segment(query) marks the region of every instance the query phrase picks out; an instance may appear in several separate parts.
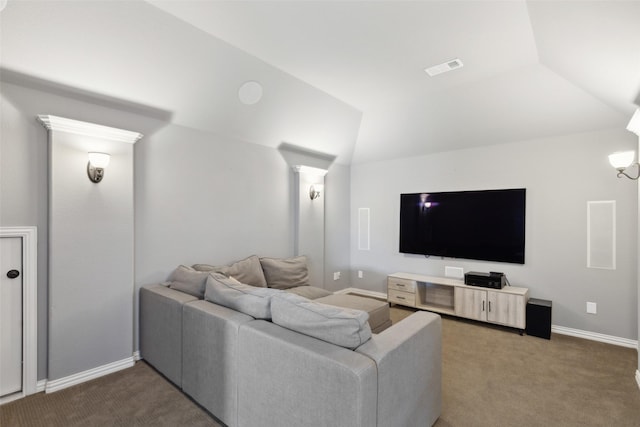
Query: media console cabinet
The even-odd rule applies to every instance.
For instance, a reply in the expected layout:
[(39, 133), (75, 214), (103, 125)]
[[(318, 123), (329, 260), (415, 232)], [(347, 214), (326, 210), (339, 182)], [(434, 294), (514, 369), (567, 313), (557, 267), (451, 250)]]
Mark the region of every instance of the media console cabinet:
[(408, 273), (395, 273), (388, 276), (387, 291), (387, 298), (390, 303), (486, 322), (498, 324), (519, 329), (521, 336), (526, 326), (526, 306), (529, 296), (528, 288), (508, 286), (501, 289), (486, 288), (465, 285), (463, 281), (449, 278), (434, 277)]

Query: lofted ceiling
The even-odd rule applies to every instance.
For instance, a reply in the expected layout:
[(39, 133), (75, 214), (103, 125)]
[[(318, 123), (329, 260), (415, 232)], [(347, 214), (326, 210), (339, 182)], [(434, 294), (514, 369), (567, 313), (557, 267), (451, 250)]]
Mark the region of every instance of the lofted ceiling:
[[(237, 122), (231, 132), (242, 139), (271, 146), (285, 142), (337, 156), (339, 163), (366, 162), (596, 130), (625, 127), (640, 99), (640, 1), (526, 1), (522, 0), (420, 1), (176, 1), (150, 0), (146, 2), (118, 1), (100, 8), (105, 21), (95, 28), (108, 34), (116, 18), (118, 54), (151, 76), (145, 84), (109, 85), (108, 79), (127, 79), (116, 65), (103, 76), (107, 82), (87, 78), (85, 73), (47, 64), (47, 78), (171, 111), (175, 122), (224, 133), (232, 117)], [(58, 23), (47, 32), (39, 28), (31, 41), (11, 44), (2, 59), (4, 66), (30, 75), (42, 73), (43, 62), (35, 42), (63, 36), (76, 52), (90, 48), (69, 40), (79, 29), (65, 34), (69, 12), (50, 5), (62, 2), (40, 2), (26, 13), (34, 27), (40, 24), (32, 15), (45, 8), (39, 19), (57, 15)], [(230, 103), (210, 106), (214, 72), (229, 74), (216, 90), (217, 94), (237, 74), (239, 81), (257, 80), (264, 84), (266, 108), (249, 114), (238, 109), (221, 113)], [(304, 97), (296, 100), (268, 98), (267, 93), (288, 93), (293, 89), (279, 81), (290, 75), (320, 104), (310, 111)], [(465, 67), (430, 78), (423, 69), (459, 57)], [(127, 38), (139, 38), (141, 30), (147, 44), (154, 47), (146, 52), (127, 52)], [(27, 28), (12, 22), (10, 34), (26, 37)], [(214, 48), (234, 57), (232, 62), (210, 57)], [(11, 0), (2, 17), (4, 26), (7, 14), (18, 0)], [(98, 64), (106, 50), (90, 53)], [(56, 61), (49, 45), (44, 51), (47, 59)], [(161, 62), (150, 56), (154, 53), (170, 55)], [(280, 111), (284, 103), (296, 107)], [(290, 123), (278, 128), (279, 120)], [(135, 33), (125, 26), (139, 27)], [(293, 131), (291, 121), (299, 123)]]

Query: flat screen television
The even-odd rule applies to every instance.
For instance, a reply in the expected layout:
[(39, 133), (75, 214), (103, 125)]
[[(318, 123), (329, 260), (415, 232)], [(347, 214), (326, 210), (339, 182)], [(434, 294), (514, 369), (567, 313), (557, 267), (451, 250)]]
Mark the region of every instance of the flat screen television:
[(526, 188), (511, 189), (425, 193), (400, 194), (400, 222), (399, 251), (403, 253), (524, 264), (525, 238), (525, 222)]

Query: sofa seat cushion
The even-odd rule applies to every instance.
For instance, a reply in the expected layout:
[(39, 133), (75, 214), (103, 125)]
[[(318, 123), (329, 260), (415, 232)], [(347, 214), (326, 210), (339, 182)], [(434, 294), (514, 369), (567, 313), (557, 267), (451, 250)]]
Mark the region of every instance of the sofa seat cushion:
[(227, 277), (222, 274), (213, 272), (209, 274), (206, 283), (205, 299), (211, 302), (230, 308), (258, 319), (271, 319), (271, 300), (272, 296), (281, 292), (274, 289), (256, 287), (241, 283), (232, 277)]
[(313, 300), (331, 295), (332, 295), (332, 292), (326, 290), (318, 287), (312, 286), (297, 286), (299, 287), (288, 288), (283, 291), (301, 296), (308, 299)]
[(306, 256), (299, 256), (291, 258), (260, 258), (260, 262), (268, 287), (278, 289), (285, 289), (310, 285)]
[(249, 257), (227, 266), (216, 266), (205, 264), (194, 264), (193, 267), (195, 270), (220, 273), (233, 278), (242, 283), (256, 287), (267, 287), (267, 282), (264, 275), (260, 260), (255, 254)]
[(361, 296), (345, 294), (332, 294), (332, 295), (320, 298), (314, 301), (319, 303), (354, 309), (366, 311), (369, 315), (368, 321), (373, 333), (378, 333), (391, 326), (390, 311), (388, 302)]
[(326, 341), (346, 348), (355, 349), (371, 338), (371, 331), (368, 321), (368, 314), (364, 311), (345, 308), (317, 303), (295, 294), (284, 292), (272, 296), (271, 302), (271, 313), (273, 323), (294, 331)]
[(180, 291), (196, 297), (200, 299), (204, 297), (205, 288), (208, 272), (198, 271), (188, 266), (180, 265), (174, 270), (169, 279), (169, 288)]

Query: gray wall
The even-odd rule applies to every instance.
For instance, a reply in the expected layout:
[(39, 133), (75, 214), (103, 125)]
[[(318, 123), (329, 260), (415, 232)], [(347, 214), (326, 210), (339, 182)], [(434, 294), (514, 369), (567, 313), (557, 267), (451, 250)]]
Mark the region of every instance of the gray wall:
[[(135, 267), (134, 337), (133, 348), (137, 350), (137, 290), (141, 285), (164, 280), (177, 265), (199, 262), (226, 263), (254, 254), (273, 256), (293, 256), (292, 171), (277, 149), (240, 141), (233, 138), (167, 123), (168, 116), (162, 111), (81, 92), (34, 79), (18, 77), (18, 84), (7, 83), (8, 73), (3, 73), (0, 88), (1, 99), (0, 156), (0, 226), (38, 225), (38, 379), (47, 379), (48, 315), (47, 132), (35, 117), (44, 113), (141, 132), (146, 136), (134, 146)], [(327, 191), (323, 196), (329, 206), (325, 218), (329, 234), (336, 227), (343, 235), (327, 240), (325, 252), (330, 255), (326, 265), (326, 271), (345, 270), (348, 263), (348, 230), (344, 232), (349, 215), (348, 195), (349, 167), (334, 164), (327, 176)]]
[[(324, 283), (327, 290), (334, 291), (350, 287), (350, 209), (350, 167), (345, 165), (333, 164), (325, 178), (325, 192), (321, 197), (325, 197), (325, 276)], [(340, 272), (342, 277), (334, 282), (333, 272)]]
[[(609, 152), (637, 148), (635, 136), (623, 129), (606, 132), (580, 134), (416, 157), (376, 163), (352, 165), (351, 212), (351, 248), (352, 284), (358, 287), (383, 292), (387, 274), (400, 271), (443, 276), (445, 266), (463, 267), (465, 271), (504, 271), (513, 285), (529, 287), (531, 297), (553, 300), (553, 324), (561, 326), (600, 333), (636, 340), (638, 336), (638, 287), (636, 278), (638, 193), (636, 181), (618, 179), (607, 159)], [(399, 193), (508, 188), (523, 187), (527, 189), (526, 248), (525, 265), (433, 258), (398, 253)], [(617, 200), (617, 270), (586, 269), (586, 202), (592, 200)], [(371, 210), (371, 251), (357, 250), (357, 210), (368, 206)], [(598, 315), (585, 314), (586, 301), (597, 302)], [(364, 270), (364, 279), (355, 278), (356, 270)]]
[[(55, 125), (49, 132), (50, 171), (49, 188), (49, 296), (48, 380), (52, 381), (111, 363), (131, 360), (133, 353), (133, 248), (134, 244), (133, 223), (133, 144), (99, 137), (90, 137), (58, 130)], [(87, 153), (91, 151), (110, 153), (111, 158), (103, 180), (97, 184), (90, 181), (87, 175)]]
[[(49, 302), (48, 247), (48, 167), (47, 130), (35, 119), (38, 114), (49, 114), (126, 129), (135, 129), (144, 134), (153, 134), (162, 122), (127, 110), (143, 111), (134, 105), (125, 105), (84, 93), (70, 93), (63, 88), (52, 86), (34, 80), (27, 82), (40, 89), (35, 89), (8, 83), (4, 80), (8, 74), (2, 73), (3, 80), (0, 84), (0, 183), (0, 226), (29, 226), (34, 225), (38, 227), (38, 284), (37, 288), (38, 310), (37, 344), (38, 348), (38, 379), (48, 379), (48, 306)], [(88, 218), (85, 223), (77, 224), (78, 227), (88, 226), (92, 223)], [(84, 320), (81, 314), (76, 320), (80, 323)], [(83, 178), (90, 184), (83, 168)]]

